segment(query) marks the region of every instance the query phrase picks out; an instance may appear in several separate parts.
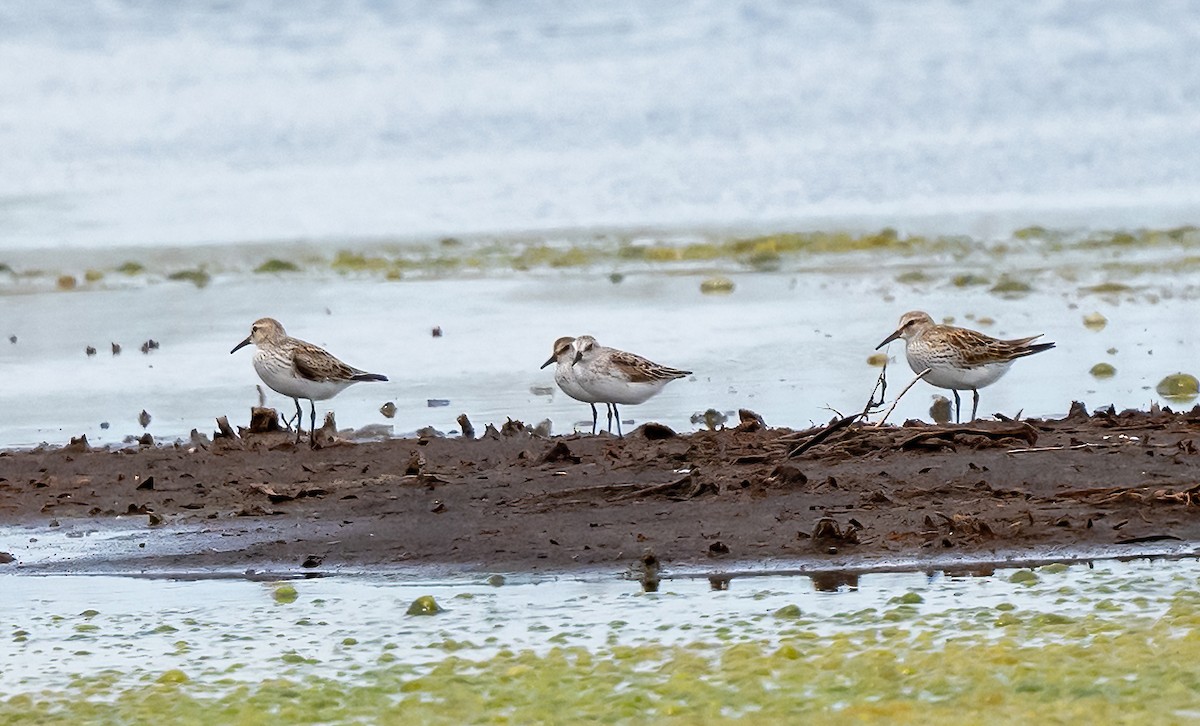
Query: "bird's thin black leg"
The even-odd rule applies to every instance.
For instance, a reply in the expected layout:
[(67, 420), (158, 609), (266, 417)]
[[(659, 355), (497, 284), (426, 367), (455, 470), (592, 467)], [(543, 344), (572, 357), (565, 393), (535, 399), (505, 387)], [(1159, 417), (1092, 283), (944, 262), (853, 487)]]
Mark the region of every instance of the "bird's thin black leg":
[(973, 389), (973, 404), (971, 422), (974, 422), (976, 419), (977, 410), (979, 401), (979, 394), (977, 389)]
[(296, 424), (296, 442), (297, 446), (300, 442), (302, 428), (302, 412), (298, 398), (293, 398), (296, 408), (295, 420)]
[(310, 415), (310, 448), (316, 448), (315, 425), (315, 401), (310, 398), (310, 404), (311, 408)]
[(612, 421), (613, 415), (612, 408), (612, 404), (606, 404), (607, 418), (607, 430), (611, 435), (612, 427)]
[(589, 403), (593, 414), (593, 418), (592, 435), (595, 435), (598, 422), (598, 412), (594, 404), (595, 403)]
[(621, 430), (621, 424), (620, 420), (619, 411), (616, 404), (613, 402), (612, 406), (617, 425), (618, 437), (623, 439), (623, 434)]
[(954, 395), (955, 403), (955, 423), (957, 424), (961, 423), (961, 402), (959, 394), (956, 389), (951, 389)]

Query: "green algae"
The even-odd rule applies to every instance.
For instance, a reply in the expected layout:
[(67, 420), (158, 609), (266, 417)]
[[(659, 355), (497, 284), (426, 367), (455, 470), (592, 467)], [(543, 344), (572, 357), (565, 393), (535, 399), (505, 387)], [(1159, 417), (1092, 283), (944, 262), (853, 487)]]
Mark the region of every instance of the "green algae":
[(300, 271), (300, 267), (294, 263), (287, 261), (273, 258), (265, 261), (255, 268), (254, 272), (259, 274), (296, 272)]
[(385, 271), (389, 268), (390, 264), (387, 260), (381, 257), (369, 257), (360, 253), (344, 250), (337, 252), (331, 263), (332, 269), (338, 272), (374, 272)]
[(435, 615), (444, 611), (432, 596), (425, 595), (417, 598), (411, 603), (405, 613), (411, 616), (426, 616)]
[(1091, 367), (1089, 372), (1094, 378), (1101, 379), (1111, 378), (1116, 374), (1116, 370), (1114, 366), (1105, 362), (1100, 362)]
[(1009, 581), (1013, 583), (1029, 585), (1033, 584), (1039, 581), (1038, 576), (1030, 570), (1018, 570), (1009, 577)]
[(989, 278), (971, 273), (965, 273), (952, 277), (951, 282), (955, 287), (966, 287), (987, 285), (992, 282)]
[(177, 271), (168, 275), (167, 279), (174, 281), (183, 281), (190, 282), (198, 288), (204, 288), (211, 282), (211, 276), (203, 267)]
[(1157, 393), (1165, 398), (1177, 401), (1186, 402), (1196, 397), (1200, 392), (1200, 383), (1194, 375), (1183, 373), (1176, 373), (1164, 377), (1156, 386)]
[(1130, 292), (1134, 289), (1125, 284), (1112, 281), (1090, 286), (1081, 287), (1080, 292), (1087, 294), (1114, 295)]
[(733, 281), (727, 277), (721, 276), (715, 276), (703, 280), (700, 285), (700, 293), (708, 295), (715, 295), (730, 294), (735, 290), (735, 285)]
[[(1079, 294), (1115, 295), (1136, 292), (1126, 279), (1132, 275), (1160, 275), (1165, 268), (1176, 272), (1200, 268), (1200, 230), (1190, 227), (1156, 230), (1076, 231), (1029, 227), (1013, 231), (1009, 238), (985, 239), (953, 235), (913, 235), (886, 228), (873, 232), (830, 231), (780, 232), (745, 237), (712, 231), (656, 235), (630, 232), (594, 233), (586, 232), (549, 236), (525, 235), (417, 240), (366, 240), (360, 249), (341, 249), (332, 256), (296, 240), (299, 258), (271, 257), (245, 270), (262, 274), (325, 270), (389, 280), (429, 277), (488, 275), (510, 271), (566, 270), (587, 271), (603, 265), (603, 274), (621, 274), (623, 268), (677, 268), (708, 274), (734, 268), (759, 271), (802, 270), (821, 265), (854, 263), (875, 266), (881, 254), (908, 269), (894, 278), (905, 286), (934, 282), (942, 276), (928, 270), (950, 263), (963, 270), (948, 280), (956, 287), (986, 286), (1002, 297), (1015, 297), (1034, 291), (1035, 275), (1053, 274), (1072, 283), (1081, 277), (1073, 265), (1104, 271), (1105, 280), (1078, 288)], [(208, 268), (237, 273), (226, 256), (213, 255), (192, 261), (193, 269), (158, 272), (167, 279), (186, 280), (203, 287), (210, 282)], [(1060, 251), (1089, 257), (1076, 263), (1056, 262), (1053, 269), (1029, 269), (1031, 255), (1041, 258)], [(147, 262), (131, 260), (113, 269), (126, 276), (148, 274)], [(56, 277), (67, 273), (31, 271), (12, 275), (10, 282), (36, 275)], [(83, 280), (98, 283), (104, 273), (97, 266), (84, 273)], [(1008, 256), (1021, 256), (1026, 262), (1002, 263)]]
[(1029, 293), (1033, 290), (1032, 286), (1026, 282), (1004, 275), (990, 288), (989, 292), (996, 295), (1009, 299), (1019, 298)]
[(914, 270), (899, 274), (895, 277), (896, 281), (903, 284), (917, 284), (930, 282), (933, 279), (926, 273), (919, 270)]
[(279, 603), (286, 604), (295, 602), (298, 598), (298, 592), (294, 586), (285, 584), (277, 587), (272, 591), (272, 598)]
[(478, 661), (450, 654), (420, 667), (388, 659), (360, 670), (351, 681), (311, 667), (312, 659), (292, 655), (287, 672), (262, 680), (209, 682), (179, 668), (147, 673), (143, 683), (127, 687), (111, 673), (74, 678), (65, 687), (11, 695), (0, 702), (0, 722), (63, 724), (87, 722), (256, 723), (650, 723), (900, 723), (1027, 722), (1033, 713), (1040, 722), (1154, 722), (1186, 720), (1200, 694), (1200, 678), (1190, 666), (1200, 655), (1200, 597), (1187, 591), (1176, 594), (1162, 617), (1140, 617), (1098, 607), (1090, 614), (1074, 617), (1050, 613), (992, 615), (994, 633), (956, 628), (952, 638), (940, 638), (911, 627), (876, 627), (803, 637), (761, 638), (715, 646), (709, 640), (678, 644), (621, 644), (609, 647), (553, 646), (543, 653), (505, 649)]
[(1083, 321), (1084, 326), (1093, 331), (1099, 331), (1106, 327), (1108, 321), (1105, 316), (1098, 312), (1094, 312), (1084, 316)]

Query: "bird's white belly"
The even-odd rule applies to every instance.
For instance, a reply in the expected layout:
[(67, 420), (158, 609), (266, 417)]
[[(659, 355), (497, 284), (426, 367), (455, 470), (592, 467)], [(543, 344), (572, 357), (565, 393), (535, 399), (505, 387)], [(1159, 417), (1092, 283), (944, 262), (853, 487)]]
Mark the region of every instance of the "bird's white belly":
[(577, 370), (577, 379), (580, 386), (597, 402), (605, 402), (623, 405), (634, 405), (642, 403), (660, 391), (668, 381), (633, 382), (612, 376)]
[(351, 381), (313, 381), (299, 377), (290, 366), (273, 365), (271, 360), (265, 357), (261, 358), (256, 355), (254, 361), (254, 367), (265, 384), (274, 391), (292, 398), (302, 398), (314, 401), (331, 399), (351, 383)]
[(578, 401), (590, 403), (602, 402), (601, 399), (591, 394), (580, 385), (574, 374), (573, 367), (568, 364), (560, 363), (556, 365), (554, 377), (559, 388), (570, 397)]
[(907, 357), (910, 366), (916, 374), (927, 368), (931, 370), (922, 380), (937, 387), (958, 390), (970, 390), (982, 388), (998, 380), (1011, 367), (1011, 361), (991, 363), (970, 367), (959, 367), (944, 359), (916, 355), (909, 353)]

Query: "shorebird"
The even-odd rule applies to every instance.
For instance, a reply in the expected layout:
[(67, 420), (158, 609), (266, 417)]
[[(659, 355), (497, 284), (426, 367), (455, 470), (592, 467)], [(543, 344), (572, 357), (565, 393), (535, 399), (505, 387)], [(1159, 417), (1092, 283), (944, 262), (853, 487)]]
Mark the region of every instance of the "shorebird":
[(897, 330), (877, 346), (876, 350), (899, 338), (904, 339), (909, 366), (917, 373), (930, 369), (924, 380), (934, 386), (952, 390), (955, 402), (955, 420), (959, 423), (961, 416), (961, 402), (958, 391), (972, 390), (973, 395), (972, 422), (976, 417), (979, 400), (978, 389), (991, 384), (1002, 376), (1016, 359), (1054, 348), (1054, 343), (1031, 343), (1042, 335), (1010, 340), (997, 339), (973, 330), (935, 323), (926, 312), (913, 311), (902, 315)]
[(611, 433), (613, 416), (617, 419), (618, 435), (622, 437), (618, 405), (633, 405), (640, 404), (656, 394), (670, 381), (689, 375), (693, 372), (663, 366), (638, 355), (599, 345), (593, 337), (585, 335), (576, 338), (573, 344), (576, 352), (572, 366), (577, 384), (597, 401), (609, 404), (608, 429)]
[(252, 325), (250, 335), (231, 350), (231, 354), (252, 343), (257, 347), (253, 360), (254, 368), (264, 383), (274, 391), (293, 398), (296, 406), (297, 445), (300, 441), (302, 413), (299, 398), (308, 399), (310, 403), (310, 445), (315, 446), (315, 401), (330, 399), (352, 384), (367, 381), (387, 381), (386, 376), (366, 372), (347, 365), (320, 347), (287, 335), (282, 325), (272, 318), (261, 318)]
[[(543, 369), (552, 364), (556, 365), (554, 372), (555, 381), (562, 391), (572, 398), (590, 405), (593, 416), (592, 435), (596, 433), (598, 414), (595, 403), (604, 401), (587, 391), (578, 383), (573, 365), (578, 352), (574, 344), (576, 339), (572, 337), (561, 337), (554, 342), (551, 357), (540, 367)], [(612, 415), (610, 404), (606, 404), (610, 420)]]

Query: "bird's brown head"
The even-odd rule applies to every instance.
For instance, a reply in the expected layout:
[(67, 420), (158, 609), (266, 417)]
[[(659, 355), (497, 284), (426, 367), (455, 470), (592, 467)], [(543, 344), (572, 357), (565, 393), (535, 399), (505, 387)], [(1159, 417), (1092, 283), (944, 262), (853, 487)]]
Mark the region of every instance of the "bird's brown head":
[(571, 359), (563, 357), (572, 354), (572, 344), (576, 341), (574, 337), (565, 336), (559, 338), (554, 342), (551, 356), (540, 368), (544, 369), (548, 366), (560, 362), (570, 363)]
[(276, 320), (272, 318), (262, 318), (252, 323), (250, 335), (231, 350), (231, 354), (251, 343), (257, 346), (280, 342), (286, 337), (286, 333), (282, 325)]
[(903, 338), (907, 342), (935, 323), (927, 313), (921, 311), (906, 312), (901, 318), (897, 329), (877, 346), (876, 350), (899, 338)]

